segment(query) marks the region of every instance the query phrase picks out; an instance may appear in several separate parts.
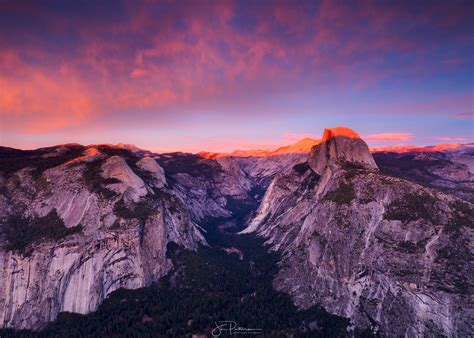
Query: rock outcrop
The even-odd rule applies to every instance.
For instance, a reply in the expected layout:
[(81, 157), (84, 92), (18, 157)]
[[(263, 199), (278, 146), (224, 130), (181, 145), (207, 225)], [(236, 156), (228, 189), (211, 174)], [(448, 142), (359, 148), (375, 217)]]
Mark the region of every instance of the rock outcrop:
[(113, 156), (105, 160), (101, 167), (101, 171), (99, 174), (106, 179), (110, 179), (118, 181), (117, 183), (108, 184), (108, 189), (112, 190), (120, 194), (126, 193), (134, 202), (138, 202), (139, 198), (147, 194), (147, 190), (144, 181), (137, 175), (133, 171), (122, 157), (118, 156)]
[(322, 144), (313, 149), (308, 163), (295, 166), (290, 174), (278, 174), (268, 189), (258, 211), (244, 232), (252, 232), (267, 239), (267, 244), (282, 254), (279, 271), (274, 281), (274, 287), (290, 294), (296, 304), (303, 309), (319, 303), (331, 313), (351, 318), (356, 327), (367, 328), (392, 336), (466, 336), (470, 334), (473, 311), (471, 299), (474, 283), (472, 253), (474, 213), (472, 204), (460, 200), (450, 195), (402, 179), (384, 175), (379, 171), (365, 143), (353, 131), (337, 128), (325, 131)]
[(158, 164), (154, 159), (148, 156), (145, 156), (136, 163), (138, 167), (152, 175), (152, 184), (157, 188), (163, 188), (166, 184), (166, 179), (164, 169), (160, 166)]
[(0, 327), (39, 328), (49, 321), (54, 320), (59, 312), (65, 311), (83, 313), (94, 311), (107, 295), (118, 288), (137, 288), (147, 286), (167, 273), (172, 267), (166, 256), (167, 243), (174, 242), (187, 249), (195, 249), (206, 242), (191, 220), (188, 210), (172, 189), (164, 188), (164, 171), (151, 159), (140, 159), (127, 150), (121, 151), (121, 155), (112, 155), (118, 151), (109, 147), (100, 147), (91, 150), (75, 146), (54, 156), (44, 156), (34, 153), (14, 152), (12, 162), (7, 161), (2, 174), (0, 201), (1, 218), (0, 279)]

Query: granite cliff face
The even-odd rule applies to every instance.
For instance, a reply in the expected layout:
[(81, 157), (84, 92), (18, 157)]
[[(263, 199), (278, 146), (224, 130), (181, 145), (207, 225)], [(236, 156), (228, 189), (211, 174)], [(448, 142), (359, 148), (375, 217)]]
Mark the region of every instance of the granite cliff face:
[(194, 249), (205, 241), (193, 222), (185, 205), (167, 185), (162, 168), (150, 157), (137, 158), (131, 151), (104, 146), (87, 148), (73, 145), (30, 152), (3, 149), (0, 202), (2, 229), (0, 256), (0, 325), (4, 327), (27, 328), (37, 328), (52, 320), (62, 311), (85, 313), (95, 310), (107, 295), (118, 288), (137, 288), (149, 285), (167, 273), (172, 265), (166, 257), (166, 246), (171, 241), (189, 249)]
[(473, 312), (471, 297), (474, 283), (472, 253), (474, 212), (472, 204), (462, 201), (451, 195), (398, 178), (381, 173), (363, 141), (353, 131), (336, 128), (325, 132), (322, 144), (313, 148), (309, 161), (295, 166), (291, 173), (277, 175), (266, 192), (258, 211), (244, 232), (253, 233), (266, 238), (269, 245), (282, 254), (279, 272), (274, 281), (275, 288), (290, 294), (296, 304), (303, 309), (319, 303), (329, 312), (351, 318), (354, 325), (391, 335), (422, 336), (465, 336), (470, 335)]

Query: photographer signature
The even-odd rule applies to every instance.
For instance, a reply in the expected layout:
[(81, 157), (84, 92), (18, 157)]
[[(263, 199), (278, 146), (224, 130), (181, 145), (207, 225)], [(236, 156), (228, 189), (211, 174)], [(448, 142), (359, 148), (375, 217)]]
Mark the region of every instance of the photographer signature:
[(262, 333), (262, 329), (239, 327), (235, 321), (220, 321), (216, 323), (216, 327), (212, 330), (211, 334), (215, 337), (219, 337), (223, 332), (228, 332), (230, 336), (231, 335), (246, 334), (252, 334), (254, 335)]

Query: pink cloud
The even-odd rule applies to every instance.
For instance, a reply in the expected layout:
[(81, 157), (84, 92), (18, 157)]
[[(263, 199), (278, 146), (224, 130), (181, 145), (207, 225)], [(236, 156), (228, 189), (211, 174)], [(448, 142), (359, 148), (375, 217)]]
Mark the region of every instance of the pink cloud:
[(468, 137), (449, 136), (443, 136), (445, 137), (434, 137), (435, 140), (446, 141), (450, 142), (453, 141), (458, 141), (458, 142), (470, 140), (469, 139)]
[(365, 136), (364, 139), (368, 140), (369, 141), (407, 141), (413, 138), (413, 134), (409, 133), (382, 133), (378, 134), (373, 134)]

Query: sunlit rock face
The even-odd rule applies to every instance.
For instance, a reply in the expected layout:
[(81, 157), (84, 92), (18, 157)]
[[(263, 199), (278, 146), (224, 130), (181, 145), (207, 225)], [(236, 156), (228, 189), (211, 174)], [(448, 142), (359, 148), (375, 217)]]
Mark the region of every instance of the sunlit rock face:
[(473, 242), (474, 213), (472, 204), (460, 200), (453, 196), (402, 179), (384, 175), (378, 170), (366, 145), (353, 131), (337, 128), (326, 132), (321, 145), (314, 148), (307, 164), (299, 164), (288, 174), (278, 174), (269, 187), (255, 216), (244, 231), (267, 238), (267, 244), (282, 254), (279, 271), (274, 281), (274, 287), (290, 294), (297, 305), (303, 309), (319, 303), (330, 312), (351, 318), (355, 326), (374, 330), (390, 336), (468, 336), (471, 330), (469, 326), (473, 313), (470, 299), (474, 283), (471, 247)]
[(0, 327), (39, 328), (49, 321), (54, 320), (60, 311), (83, 313), (93, 312), (107, 295), (118, 288), (137, 288), (149, 285), (167, 273), (172, 268), (171, 263), (166, 257), (166, 246), (171, 241), (191, 250), (207, 243), (195, 226), (186, 207), (172, 189), (166, 188), (163, 169), (149, 159), (140, 159), (127, 150), (121, 150), (120, 155), (114, 155), (118, 151), (110, 146), (83, 150), (80, 146), (59, 152), (53, 150), (54, 156), (44, 156), (33, 153), (9, 152), (14, 161), (2, 166), (0, 202), (2, 235), (0, 239)]
[(377, 166), (371, 154), (367, 145), (356, 132), (348, 128), (342, 127), (338, 127), (330, 129), (325, 129), (323, 135), (322, 142), (318, 147), (314, 147), (309, 158), (309, 162), (315, 172), (322, 175), (324, 169), (331, 165), (349, 163), (363, 167), (367, 169), (377, 169)]

